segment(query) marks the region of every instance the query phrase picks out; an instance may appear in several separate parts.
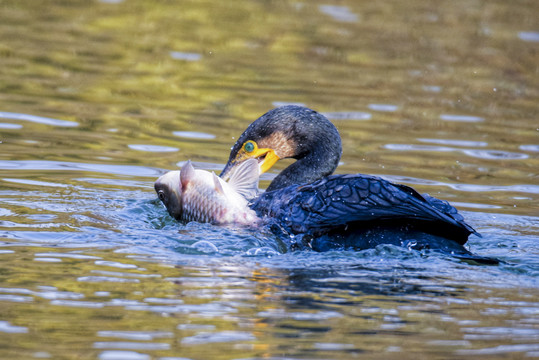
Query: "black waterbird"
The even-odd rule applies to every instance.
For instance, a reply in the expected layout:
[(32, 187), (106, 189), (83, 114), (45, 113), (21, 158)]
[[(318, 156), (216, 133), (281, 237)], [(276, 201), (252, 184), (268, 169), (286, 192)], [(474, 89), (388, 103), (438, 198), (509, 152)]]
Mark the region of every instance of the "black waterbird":
[(419, 250), (430, 249), (449, 254), (464, 260), (490, 264), (499, 263), (496, 259), (482, 257), (471, 253), (464, 246), (471, 234), (481, 237), (448, 202), (418, 192), (408, 186), (392, 183), (379, 177), (361, 174), (331, 175), (337, 167), (342, 153), (341, 138), (335, 126), (323, 115), (306, 107), (290, 105), (271, 110), (249, 125), (232, 148), (229, 159), (220, 176), (227, 180), (234, 169), (248, 159), (257, 158), (261, 173), (266, 172), (280, 159), (292, 158), (297, 160), (277, 175), (263, 194), (251, 201), (250, 207), (270, 223), (274, 231), (288, 241), (291, 248), (311, 248), (318, 251), (334, 249), (367, 249), (382, 244), (391, 244)]

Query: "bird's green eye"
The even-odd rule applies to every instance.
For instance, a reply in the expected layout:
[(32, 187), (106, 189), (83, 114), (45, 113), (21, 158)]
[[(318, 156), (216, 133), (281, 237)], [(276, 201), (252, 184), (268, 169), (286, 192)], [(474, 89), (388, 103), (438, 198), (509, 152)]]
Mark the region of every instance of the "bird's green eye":
[(249, 153), (255, 150), (255, 143), (253, 141), (249, 141), (244, 144), (244, 150)]

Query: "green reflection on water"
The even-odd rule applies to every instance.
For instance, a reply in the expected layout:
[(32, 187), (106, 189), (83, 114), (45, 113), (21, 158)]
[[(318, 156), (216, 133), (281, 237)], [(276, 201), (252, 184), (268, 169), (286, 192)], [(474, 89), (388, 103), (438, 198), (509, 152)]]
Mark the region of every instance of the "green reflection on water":
[[(189, 159), (225, 163), (227, 150), (246, 125), (279, 101), (304, 103), (321, 111), (371, 111), (375, 121), (335, 121), (343, 135), (344, 149), (342, 172), (389, 174), (465, 182), (488, 177), (497, 185), (515, 185), (530, 177), (530, 167), (537, 166), (537, 156), (527, 161), (487, 161), (452, 153), (389, 152), (381, 147), (389, 143), (417, 143), (418, 138), (431, 136), (488, 142), (489, 149), (515, 152), (521, 145), (536, 144), (537, 132), (535, 124), (538, 87), (536, 74), (537, 44), (520, 40), (517, 34), (534, 25), (535, 2), (520, 2), (509, 5), (503, 2), (475, 3), (462, 1), (461, 6), (436, 2), (371, 4), (367, 2), (346, 4), (350, 13), (358, 15), (358, 22), (341, 22), (319, 10), (323, 2), (251, 1), (228, 3), (201, 2), (161, 3), (134, 1), (112, 4), (96, 2), (43, 2), (30, 6), (17, 1), (2, 1), (0, 68), (3, 109), (80, 122), (78, 129), (56, 129), (53, 137), (47, 127), (26, 123), (23, 131), (7, 131), (2, 144), (12, 159), (34, 158), (94, 162), (109, 158), (116, 163), (140, 164), (149, 162), (163, 168), (172, 168), (176, 161)], [(141, 160), (140, 153), (126, 149), (128, 145), (141, 143), (181, 148), (179, 154), (146, 153)], [(216, 135), (215, 140), (203, 142), (175, 137), (171, 132), (192, 130)], [(486, 120), (479, 123), (460, 123), (440, 120), (442, 114), (478, 115)], [(368, 110), (372, 102), (398, 106), (396, 112), (384, 113)], [(170, 52), (200, 54), (199, 61), (176, 60)], [(472, 200), (485, 202), (479, 195)]]
[[(378, 278), (367, 269), (355, 268), (304, 269), (288, 270), (255, 266), (238, 258), (197, 265), (174, 266), (139, 260), (135, 257), (102, 250), (61, 250), (37, 247), (25, 248), (7, 246), (15, 252), (1, 254), (4, 265), (0, 267), (1, 295), (14, 294), (11, 300), (3, 298), (0, 316), (14, 326), (26, 328), (26, 333), (4, 333), (0, 340), (1, 356), (5, 358), (30, 358), (43, 351), (55, 359), (96, 358), (103, 350), (131, 349), (154, 356), (179, 356), (196, 359), (264, 358), (286, 354), (294, 358), (304, 357), (346, 359), (359, 356), (382, 358), (393, 352), (422, 354), (434, 359), (443, 359), (452, 356), (454, 350), (487, 347), (493, 344), (489, 337), (463, 340), (462, 333), (487, 334), (514, 321), (513, 327), (525, 329), (530, 318), (517, 312), (534, 308), (534, 290), (489, 289), (448, 283), (413, 273), (412, 269), (398, 268), (387, 278)], [(513, 336), (495, 331), (497, 343), (511, 341)], [(523, 335), (515, 337), (516, 341), (526, 341), (526, 331)], [(528, 327), (528, 332), (533, 338), (534, 330)]]
[[(0, 122), (20, 124), (22, 128), (0, 129), (0, 161), (43, 161), (169, 169), (184, 160), (223, 164), (234, 141), (250, 122), (279, 102), (299, 102), (325, 112), (367, 112), (368, 120), (334, 120), (343, 138), (344, 153), (339, 173), (360, 172), (435, 181), (438, 185), (413, 184), (417, 189), (451, 201), (492, 206), (481, 211), (521, 215), (536, 215), (538, 192), (458, 191), (441, 183), (487, 186), (535, 185), (539, 166), (537, 151), (521, 150), (537, 144), (537, 117), (539, 44), (518, 38), (518, 32), (537, 30), (538, 1), (411, 1), (403, 2), (339, 1), (358, 21), (342, 21), (320, 10), (325, 1), (199, 1), (163, 2), (128, 0), (115, 4), (96, 1), (0, 1), (0, 110), (78, 122), (79, 127), (58, 127), (4, 118)], [(399, 287), (403, 271), (397, 265), (391, 287), (372, 274), (378, 292), (366, 294), (363, 287), (339, 287), (354, 278), (339, 274), (320, 275), (327, 287), (315, 291), (291, 270), (242, 265), (243, 259), (231, 260), (238, 269), (228, 271), (222, 263), (196, 267), (181, 268), (133, 259), (109, 250), (84, 250), (84, 254), (96, 255), (107, 261), (136, 264), (139, 268), (126, 270), (95, 264), (95, 260), (66, 258), (48, 263), (35, 253), (66, 251), (58, 248), (71, 240), (66, 233), (88, 238), (85, 245), (99, 243), (121, 248), (126, 240), (89, 231), (102, 228), (121, 237), (131, 221), (145, 211), (157, 211), (158, 207), (139, 203), (127, 215), (121, 211), (130, 199), (150, 197), (152, 176), (138, 176), (137, 170), (109, 173), (97, 170), (49, 169), (42, 169), (1, 169), (2, 234), (27, 234), (17, 246), (3, 246), (15, 252), (1, 254), (0, 287), (30, 290), (28, 302), (1, 301), (0, 320), (28, 329), (28, 333), (1, 333), (0, 358), (34, 358), (36, 352), (48, 352), (54, 359), (95, 358), (102, 352), (93, 343), (124, 340), (99, 336), (99, 331), (162, 331), (174, 333), (172, 338), (156, 338), (149, 342), (167, 344), (171, 350), (134, 350), (158, 356), (222, 359), (281, 356), (346, 359), (356, 356), (388, 358), (394, 350), (399, 358), (426, 356), (430, 359), (455, 357), (455, 349), (488, 348), (499, 344), (530, 343), (527, 337), (468, 340), (472, 327), (501, 328), (511, 326), (535, 329), (536, 289), (472, 288), (462, 290), (466, 280), (439, 274), (433, 285), (443, 287), (438, 294), (426, 289), (428, 300), (404, 298), (417, 286), (427, 286), (429, 281)], [(479, 149), (526, 154), (526, 160), (489, 159), (466, 156), (457, 145), (451, 151), (393, 151), (385, 145), (426, 145), (418, 139), (460, 140), (487, 143)], [(126, 305), (109, 305), (115, 299), (143, 302), (147, 297), (180, 300), (189, 305), (215, 303), (231, 311), (214, 316), (206, 309), (173, 313), (128, 309)], [(538, 233), (530, 222), (511, 223), (488, 217), (487, 232), (532, 238)], [(250, 340), (194, 344), (200, 332), (238, 331)], [(85, 296), (81, 299), (47, 299), (35, 294), (46, 292), (42, 285)], [(179, 148), (178, 153), (142, 152), (128, 147), (134, 143)], [(77, 281), (89, 275), (140, 280), (120, 283)], [(177, 137), (174, 131), (196, 131), (216, 136), (210, 140)], [(535, 250), (522, 249), (518, 241), (503, 243), (500, 247), (530, 257)], [(475, 122), (446, 121), (442, 115), (475, 116), (484, 120)], [(512, 305), (487, 302), (497, 298), (523, 304), (515, 315)], [(173, 225), (155, 215), (153, 232)], [(150, 278), (107, 274), (102, 271), (157, 275)], [(39, 234), (52, 247), (30, 246)], [(379, 111), (373, 104), (394, 105), (394, 111)], [(514, 286), (520, 279), (502, 272)], [(89, 301), (80, 306), (66, 301)], [(440, 340), (455, 340), (454, 346)]]

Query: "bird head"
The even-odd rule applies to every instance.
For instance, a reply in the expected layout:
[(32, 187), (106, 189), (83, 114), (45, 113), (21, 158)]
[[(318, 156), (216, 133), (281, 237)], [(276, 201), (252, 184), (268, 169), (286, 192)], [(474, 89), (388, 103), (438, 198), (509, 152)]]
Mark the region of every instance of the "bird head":
[(258, 161), (260, 174), (268, 171), (278, 160), (286, 158), (293, 158), (297, 160), (304, 160), (303, 167), (304, 172), (316, 170), (321, 176), (325, 176), (333, 172), (336, 168), (342, 152), (340, 136), (336, 128), (327, 118), (315, 111), (302, 106), (289, 105), (276, 108), (268, 112), (249, 125), (231, 149), (230, 157), (220, 176), (226, 181), (237, 166), (248, 159), (253, 158)]

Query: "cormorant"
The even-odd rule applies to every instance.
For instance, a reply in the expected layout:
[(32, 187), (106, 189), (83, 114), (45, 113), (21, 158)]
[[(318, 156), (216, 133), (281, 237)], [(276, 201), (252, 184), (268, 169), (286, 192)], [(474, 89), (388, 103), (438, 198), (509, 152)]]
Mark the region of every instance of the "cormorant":
[(288, 105), (271, 110), (249, 125), (231, 149), (230, 157), (220, 176), (226, 180), (237, 166), (249, 158), (258, 159), (261, 174), (267, 172), (279, 159), (292, 158), (297, 160), (276, 176), (264, 193), (251, 201), (250, 205), (260, 217), (266, 218), (272, 225), (272, 230), (280, 235), (294, 248), (311, 248), (318, 251), (334, 249), (366, 249), (382, 244), (391, 244), (416, 249), (430, 249), (443, 252), (465, 260), (473, 260), (483, 263), (498, 263), (496, 259), (486, 258), (472, 254), (463, 246), (471, 233), (480, 236), (447, 201), (437, 199), (426, 194), (422, 195), (410, 187), (390, 182), (379, 177), (361, 174), (331, 175), (337, 167), (342, 153), (341, 138), (335, 126), (322, 114), (302, 106)]

